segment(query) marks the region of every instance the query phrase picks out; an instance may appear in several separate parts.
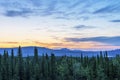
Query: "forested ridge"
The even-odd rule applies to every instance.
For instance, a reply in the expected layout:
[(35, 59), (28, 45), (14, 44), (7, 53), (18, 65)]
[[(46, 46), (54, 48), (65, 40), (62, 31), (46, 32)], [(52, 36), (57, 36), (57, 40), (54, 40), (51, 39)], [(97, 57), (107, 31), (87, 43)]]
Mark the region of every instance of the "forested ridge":
[(48, 56), (47, 53), (40, 56), (38, 54), (38, 50), (35, 46), (34, 51), (34, 56), (30, 56), (24, 57), (22, 55), (22, 51), (20, 46), (18, 49), (18, 55), (16, 56), (14, 56), (14, 50), (11, 50), (11, 55), (8, 55), (8, 52), (6, 51), (5, 50), (3, 55), (0, 55), (0, 80), (120, 80), (120, 57), (119, 55), (115, 55), (117, 56), (113, 58), (109, 58), (107, 54), (109, 53), (105, 52), (104, 55), (101, 51), (100, 54), (101, 55), (91, 57), (85, 56), (84, 56), (81, 54), (77, 57), (67, 56), (57, 57), (52, 53), (51, 52), (51, 56)]

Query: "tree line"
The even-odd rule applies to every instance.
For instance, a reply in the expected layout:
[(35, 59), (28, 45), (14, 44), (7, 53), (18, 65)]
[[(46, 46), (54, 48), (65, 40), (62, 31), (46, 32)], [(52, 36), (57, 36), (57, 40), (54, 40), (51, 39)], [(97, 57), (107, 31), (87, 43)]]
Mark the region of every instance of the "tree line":
[(46, 54), (44, 54), (41, 56), (38, 55), (38, 50), (36, 46), (34, 49), (34, 56), (30, 56), (24, 57), (22, 56), (22, 52), (21, 47), (19, 47), (17, 56), (14, 56), (14, 50), (11, 50), (11, 55), (8, 55), (8, 52), (6, 51), (5, 50), (3, 55), (0, 55), (0, 80), (120, 80), (120, 57), (119, 55), (115, 55), (117, 56), (113, 58), (109, 58), (107, 54), (107, 51), (104, 55), (101, 51), (100, 54), (101, 55), (90, 57), (81, 55), (78, 57), (72, 57), (68, 56), (56, 57), (52, 52), (50, 57)]

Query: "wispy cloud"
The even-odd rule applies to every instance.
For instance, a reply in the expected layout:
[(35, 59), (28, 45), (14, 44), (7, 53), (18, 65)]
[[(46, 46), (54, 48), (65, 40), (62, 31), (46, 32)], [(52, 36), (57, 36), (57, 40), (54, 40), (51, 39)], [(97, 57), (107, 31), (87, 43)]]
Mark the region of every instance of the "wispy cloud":
[(109, 37), (101, 36), (99, 37), (95, 37), (81, 38), (65, 38), (66, 41), (75, 42), (89, 42), (90, 41), (104, 43), (109, 44), (117, 46), (120, 46), (120, 42), (119, 39), (120, 41), (120, 36)]
[(119, 3), (120, 1), (118, 0), (117, 2), (112, 0), (111, 1), (106, 3), (106, 6), (102, 7), (99, 9), (94, 11), (95, 14), (100, 13), (104, 13), (102, 14), (107, 13), (119, 13), (120, 7)]
[(10, 17), (23, 16), (23, 17), (27, 16), (29, 16), (27, 15), (32, 13), (32, 11), (26, 9), (22, 9), (20, 10), (9, 10), (4, 13), (4, 15)]
[[(109, 0), (104, 1), (102, 0), (98, 1), (94, 0), (93, 1), (87, 0), (89, 1), (83, 0), (85, 1), (81, 0), (48, 0), (50, 1), (42, 0), (20, 0), (22, 1), (12, 0), (14, 1), (10, 0), (8, 1), (2, 0), (0, 2), (0, 9), (4, 10), (3, 13), (4, 11), (3, 15), (9, 17), (15, 17), (22, 16), (20, 17), (27, 16), (31, 16), (35, 15), (44, 16), (49, 16), (59, 19), (80, 19), (89, 20), (87, 19), (93, 15), (93, 14), (102, 13), (103, 16), (105, 12), (106, 13), (110, 13), (112, 12), (116, 13), (119, 13), (120, 7), (119, 2), (120, 2), (119, 0), (115, 1), (113, 0), (109, 1)], [(105, 4), (103, 5), (100, 4)]]
[(39, 46), (47, 47), (52, 48), (62, 47), (66, 45), (67, 44), (61, 43), (45, 43), (37, 41), (34, 41), (32, 42)]
[(94, 26), (90, 26), (84, 25), (77, 25), (72, 28), (79, 30), (77, 29), (83, 29), (92, 28), (96, 28)]
[(116, 20), (112, 20), (109, 22), (120, 22), (120, 19)]
[(2, 44), (18, 44), (20, 42), (0, 42)]

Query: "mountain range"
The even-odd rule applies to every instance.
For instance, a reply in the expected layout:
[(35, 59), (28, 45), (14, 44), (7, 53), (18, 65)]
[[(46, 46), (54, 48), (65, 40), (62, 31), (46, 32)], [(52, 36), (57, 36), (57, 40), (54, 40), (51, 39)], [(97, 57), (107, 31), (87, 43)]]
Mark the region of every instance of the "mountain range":
[[(56, 57), (57, 56), (65, 56), (63, 55), (70, 56), (77, 57), (81, 56), (81, 54), (84, 56), (90, 56), (88, 57), (96, 56), (100, 54), (100, 51), (87, 51), (77, 50), (73, 50), (65, 48), (57, 49), (51, 49), (43, 47), (37, 47), (39, 56), (40, 56), (47, 53), (50, 57), (51, 53), (54, 53)], [(34, 54), (34, 47), (36, 46), (29, 46), (25, 47), (21, 47), (23, 56), (25, 57), (29, 55), (29, 56), (33, 56)], [(14, 51), (14, 55), (17, 55), (18, 49), (18, 47), (15, 48), (1, 48), (0, 49), (0, 54), (3, 54), (5, 49), (7, 51), (8, 51), (9, 56), (11, 54), (11, 50), (13, 49)], [(111, 50), (106, 52), (108, 52), (108, 56), (111, 57), (113, 57), (117, 55), (115, 54), (120, 54), (120, 49), (115, 49), (117, 50)], [(107, 51), (102, 51), (103, 54)]]

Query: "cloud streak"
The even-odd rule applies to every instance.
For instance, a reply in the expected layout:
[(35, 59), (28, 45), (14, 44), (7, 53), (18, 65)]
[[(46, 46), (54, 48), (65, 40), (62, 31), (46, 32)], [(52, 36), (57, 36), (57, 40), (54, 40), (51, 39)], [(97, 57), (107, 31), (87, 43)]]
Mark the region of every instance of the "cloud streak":
[(20, 42), (0, 42), (2, 44), (18, 44)]
[[(44, 0), (23, 0), (19, 1), (15, 0), (13, 1), (11, 0), (7, 1), (1, 0), (0, 3), (0, 7), (3, 8), (4, 12), (4, 16), (11, 17), (15, 17), (22, 16), (20, 17), (27, 16), (39, 15), (42, 16), (52, 16), (54, 15), (55, 17), (59, 17), (63, 19), (69, 19), (69, 18), (71, 19), (76, 17), (76, 19), (82, 19), (80, 18), (84, 16), (89, 17), (93, 16), (91, 15), (93, 14), (102, 13), (104, 16), (104, 13), (109, 13), (113, 12), (115, 13), (119, 13), (120, 7), (120, 5), (118, 3), (120, 2), (119, 0), (115, 1), (114, 0), (108, 1), (110, 0), (102, 1), (104, 0), (98, 1), (94, 0), (93, 1), (73, 0), (52, 0), (48, 1)], [(101, 5), (103, 6), (99, 5), (102, 3), (106, 5), (107, 6)], [(94, 1), (94, 3), (92, 2)], [(96, 5), (97, 3), (97, 7)]]
[(23, 16), (27, 16), (32, 13), (32, 11), (24, 9), (20, 10), (9, 10), (4, 13), (4, 15), (10, 17)]
[(78, 30), (79, 29), (85, 29), (92, 28), (96, 28), (94, 26), (90, 26), (84, 25), (76, 25), (78, 26), (74, 26), (73, 28)]
[(115, 23), (120, 22), (119, 18), (118, 20), (112, 20), (109, 22), (117, 22)]
[(98, 42), (102, 43), (109, 44), (117, 46), (120, 46), (120, 42), (119, 39), (120, 41), (120, 36), (109, 37), (105, 37), (103, 36), (101, 37), (96, 37), (82, 38), (65, 38), (66, 41), (75, 42), (90, 42), (88, 41)]
[(98, 9), (93, 12), (93, 13), (97, 14), (100, 13), (104, 14), (105, 13), (120, 13), (119, 9), (120, 11), (120, 8), (119, 2), (120, 2), (119, 0), (117, 2), (113, 0), (110, 1), (110, 2), (106, 0), (106, 5), (104, 6), (100, 6), (102, 7)]

